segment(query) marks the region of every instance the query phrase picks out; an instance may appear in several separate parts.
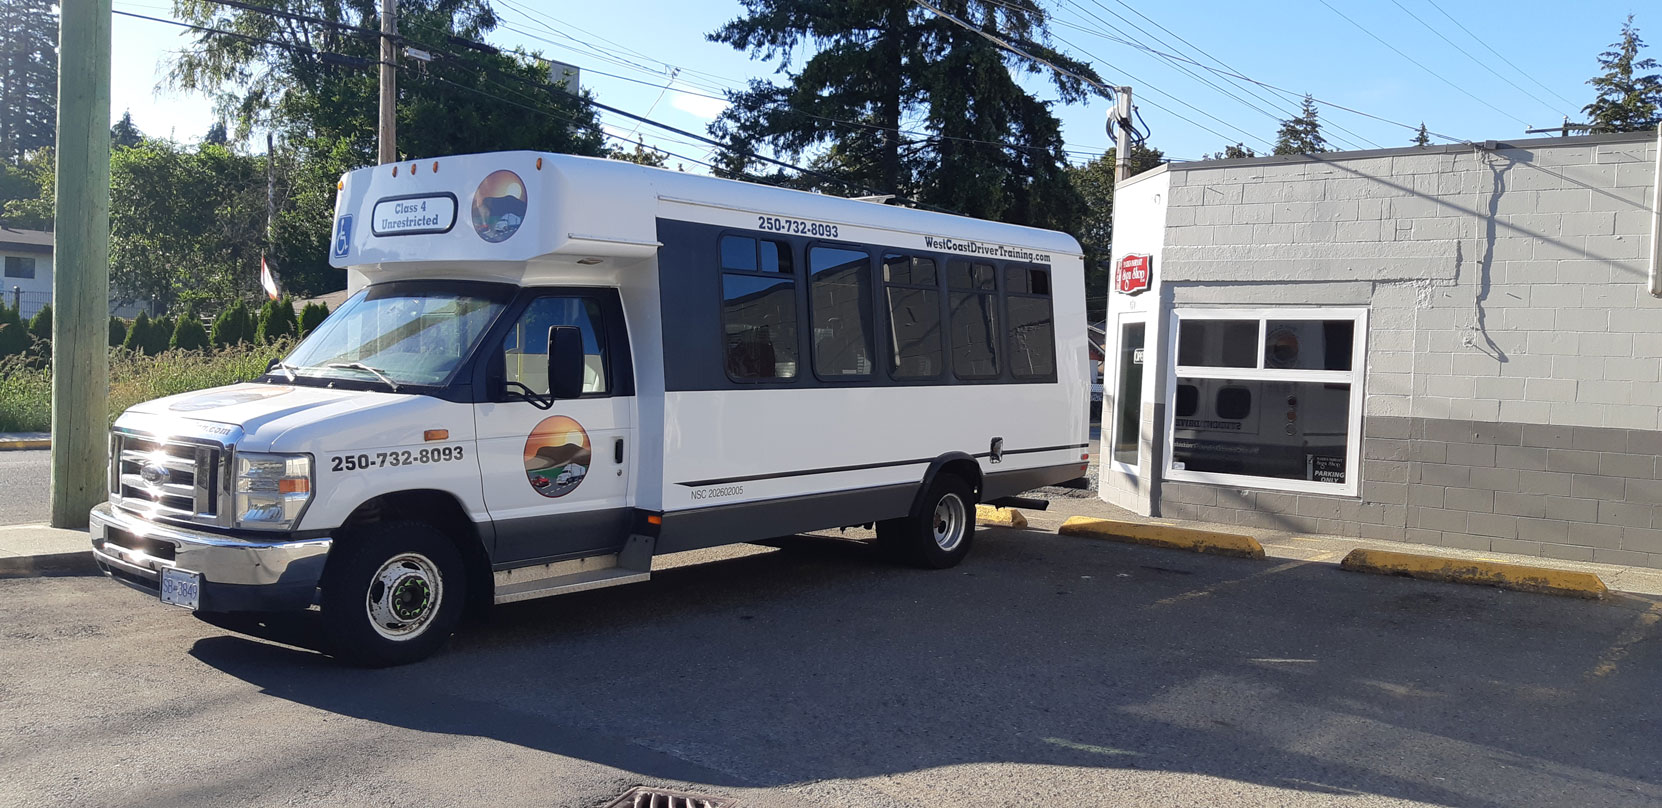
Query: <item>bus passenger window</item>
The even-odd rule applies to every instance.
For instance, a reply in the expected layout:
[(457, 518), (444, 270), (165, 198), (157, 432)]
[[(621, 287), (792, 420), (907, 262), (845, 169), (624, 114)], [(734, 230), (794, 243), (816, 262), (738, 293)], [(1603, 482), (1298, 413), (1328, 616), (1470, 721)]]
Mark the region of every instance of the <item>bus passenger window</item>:
[(1199, 411), (1199, 392), (1198, 387), (1192, 384), (1177, 384), (1176, 391), (1175, 416), (1185, 418), (1192, 417)]
[(797, 329), (795, 288), (792, 280), (725, 272), (723, 279), (723, 321), (725, 340), (725, 362), (728, 374), (735, 379), (790, 379), (796, 376)]
[(1033, 267), (1013, 266), (1006, 269), (1006, 297), (1007, 345), (1012, 376), (1019, 378), (1046, 378), (1055, 373), (1055, 341), (1048, 272)]
[(947, 263), (951, 331), (949, 341), (954, 375), (965, 380), (996, 378), (999, 374), (996, 346), (1001, 336), (997, 323), (996, 276), (992, 265), (956, 260)]
[(1252, 394), (1246, 387), (1222, 387), (1216, 395), (1215, 410), (1219, 418), (1229, 420), (1244, 420), (1252, 412)]
[(945, 367), (942, 357), (940, 300), (935, 260), (927, 258), (920, 258), (890, 253), (883, 257), (889, 320), (888, 367), (894, 379), (931, 379), (939, 377)]
[(812, 320), (814, 371), (821, 377), (870, 376), (872, 368), (870, 345), (871, 301), (869, 292), (870, 260), (867, 252), (835, 247), (815, 247), (809, 251), (808, 259), (810, 274), (810, 308)]

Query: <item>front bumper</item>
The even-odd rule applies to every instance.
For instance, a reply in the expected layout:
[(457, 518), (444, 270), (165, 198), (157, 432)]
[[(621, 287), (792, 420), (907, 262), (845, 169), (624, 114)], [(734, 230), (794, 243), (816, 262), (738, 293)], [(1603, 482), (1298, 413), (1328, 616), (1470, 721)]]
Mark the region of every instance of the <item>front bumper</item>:
[(146, 521), (103, 502), (91, 510), (89, 530), (94, 558), (101, 570), (114, 579), (154, 595), (160, 591), (160, 568), (169, 567), (202, 574), (200, 607), (203, 612), (303, 610), (314, 603), (332, 539), (271, 540), (239, 538)]

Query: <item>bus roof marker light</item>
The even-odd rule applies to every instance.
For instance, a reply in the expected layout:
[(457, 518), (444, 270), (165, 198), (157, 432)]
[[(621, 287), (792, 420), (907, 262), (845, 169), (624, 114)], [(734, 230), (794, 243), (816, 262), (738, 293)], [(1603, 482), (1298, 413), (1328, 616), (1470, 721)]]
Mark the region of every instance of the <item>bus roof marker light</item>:
[(398, 166), (394, 165), (392, 171), (392, 176), (396, 177), (398, 174)]
[(543, 165), (543, 158), (538, 157), (535, 164), (536, 170), (540, 171)]
[(433, 173), (437, 173), (439, 166), (439, 162), (435, 160), (432, 164), (432, 169), (431, 169)]

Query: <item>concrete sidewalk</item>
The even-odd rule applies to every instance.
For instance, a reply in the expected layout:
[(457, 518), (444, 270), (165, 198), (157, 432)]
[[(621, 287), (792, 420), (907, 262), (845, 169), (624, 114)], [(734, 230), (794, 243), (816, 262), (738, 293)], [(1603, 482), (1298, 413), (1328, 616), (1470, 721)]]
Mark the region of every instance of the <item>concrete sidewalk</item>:
[(0, 451), (15, 450), (28, 450), (49, 449), (51, 445), (50, 433), (42, 433), (28, 432), (26, 433), (0, 433)]
[(1061, 495), (1047, 496), (1051, 507), (1045, 511), (1024, 510), (1030, 529), (1055, 532), (1068, 517), (1080, 516), (1187, 527), (1197, 529), (1250, 535), (1261, 543), (1267, 557), (1336, 565), (1352, 550), (1357, 548), (1423, 554), (1449, 558), (1490, 561), (1596, 574), (1613, 591), (1657, 597), (1662, 596), (1662, 569), (1570, 561), (1534, 556), (1464, 550), (1450, 547), (1364, 539), (1313, 535), (1196, 521), (1144, 517), (1101, 501), (1093, 492), (1078, 492), (1090, 495), (1081, 497)]
[(43, 524), (0, 525), (0, 577), (60, 574), (91, 574), (97, 571), (91, 556), (89, 536), (86, 530), (55, 529)]

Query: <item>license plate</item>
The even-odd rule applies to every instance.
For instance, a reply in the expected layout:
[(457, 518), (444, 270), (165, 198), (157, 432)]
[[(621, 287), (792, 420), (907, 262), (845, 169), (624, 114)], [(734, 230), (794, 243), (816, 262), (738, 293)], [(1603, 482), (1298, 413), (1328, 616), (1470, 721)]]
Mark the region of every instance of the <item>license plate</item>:
[(160, 590), (160, 598), (161, 602), (195, 610), (199, 607), (201, 588), (201, 574), (183, 571), (165, 567), (161, 569)]

